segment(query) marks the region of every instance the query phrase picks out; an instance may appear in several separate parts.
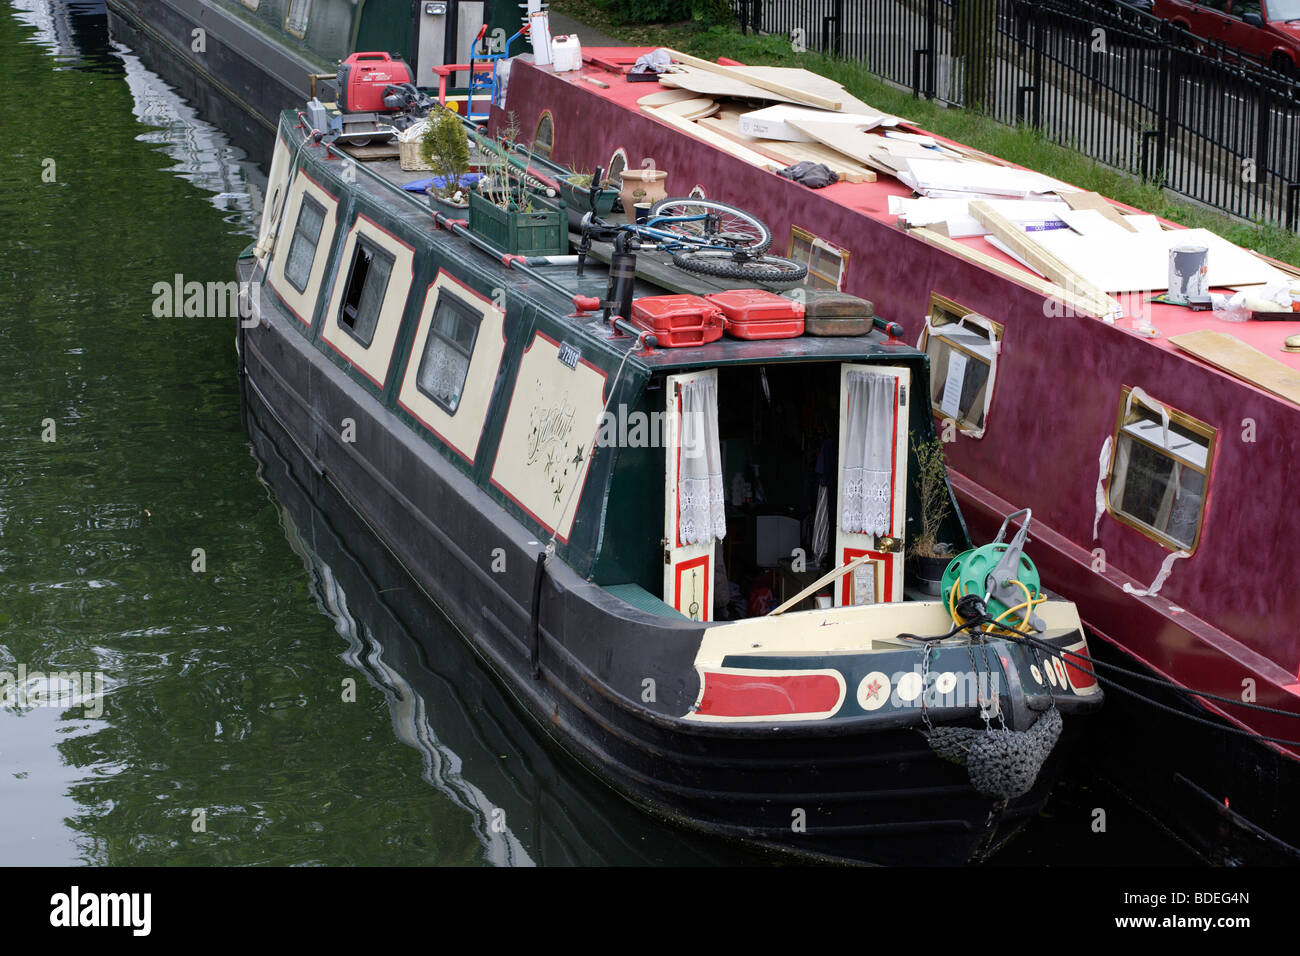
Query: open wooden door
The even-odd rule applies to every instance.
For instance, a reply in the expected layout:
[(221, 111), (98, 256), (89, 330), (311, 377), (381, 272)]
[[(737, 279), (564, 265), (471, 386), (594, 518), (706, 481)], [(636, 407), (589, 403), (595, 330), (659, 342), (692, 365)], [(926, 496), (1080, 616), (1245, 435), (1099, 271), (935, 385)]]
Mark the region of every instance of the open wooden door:
[(867, 553), (872, 558), (841, 578), (835, 586), (835, 606), (902, 601), (907, 459), (909, 369), (899, 367), (852, 364), (841, 365), (835, 556), (835, 567)]
[[(710, 369), (666, 377), (665, 454), (666, 463), (664, 559), (664, 601), (694, 621), (711, 621), (712, 617), (715, 542), (726, 532), (714, 524), (721, 519), (721, 481), (719, 452), (717, 446), (717, 370)], [(710, 517), (705, 476), (716, 469), (715, 507)]]

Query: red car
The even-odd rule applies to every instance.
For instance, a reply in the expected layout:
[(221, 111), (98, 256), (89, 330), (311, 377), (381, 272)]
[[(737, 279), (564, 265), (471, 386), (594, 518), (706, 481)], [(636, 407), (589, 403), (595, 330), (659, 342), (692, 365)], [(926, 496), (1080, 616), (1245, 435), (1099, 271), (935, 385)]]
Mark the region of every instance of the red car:
[(1214, 40), (1244, 52), (1259, 63), (1290, 75), (1295, 75), (1300, 58), (1300, 0), (1154, 0), (1153, 15), (1168, 20), (1198, 36)]

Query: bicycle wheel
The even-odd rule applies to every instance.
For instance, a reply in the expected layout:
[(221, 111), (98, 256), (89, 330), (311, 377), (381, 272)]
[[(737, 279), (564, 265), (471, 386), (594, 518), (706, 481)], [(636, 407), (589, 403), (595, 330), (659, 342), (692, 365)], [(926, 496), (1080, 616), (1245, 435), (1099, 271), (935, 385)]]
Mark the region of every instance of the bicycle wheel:
[(768, 255), (750, 255), (746, 252), (735, 252), (711, 249), (702, 249), (673, 253), (673, 261), (679, 268), (711, 276), (748, 281), (772, 283), (787, 283), (801, 281), (807, 274), (807, 266), (785, 258)]
[[(651, 208), (649, 221), (654, 228), (674, 233), (694, 245), (726, 246), (743, 250), (754, 255), (761, 255), (770, 247), (772, 240), (771, 232), (763, 222), (749, 213), (723, 202), (693, 197), (679, 197), (661, 200)], [(656, 218), (707, 217), (678, 222), (655, 222)]]

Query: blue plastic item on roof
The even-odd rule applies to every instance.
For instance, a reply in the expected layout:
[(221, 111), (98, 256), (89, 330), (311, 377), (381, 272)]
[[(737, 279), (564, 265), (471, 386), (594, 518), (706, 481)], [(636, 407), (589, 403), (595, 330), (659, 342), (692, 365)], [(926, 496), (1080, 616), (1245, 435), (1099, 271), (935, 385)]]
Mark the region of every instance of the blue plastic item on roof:
[[(439, 189), (444, 187), (445, 177), (437, 176), (410, 182), (403, 186), (403, 190), (419, 193), (426, 193), (431, 184)], [(468, 173), (462, 175), (459, 180), (459, 187), (466, 188), (475, 185), (480, 177), (478, 173)]]

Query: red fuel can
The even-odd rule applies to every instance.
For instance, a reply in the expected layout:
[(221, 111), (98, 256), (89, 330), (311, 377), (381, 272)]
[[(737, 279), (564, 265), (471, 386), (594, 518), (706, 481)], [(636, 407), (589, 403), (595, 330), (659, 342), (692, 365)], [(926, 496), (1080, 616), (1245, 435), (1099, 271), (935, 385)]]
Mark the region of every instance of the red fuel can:
[(403, 60), (384, 52), (360, 52), (350, 55), (340, 66), (337, 78), (339, 93), (338, 107), (345, 113), (388, 111), (383, 102), (383, 91), (386, 86), (412, 82), (412, 72)]
[(676, 348), (698, 346), (717, 341), (723, 335), (723, 312), (705, 298), (693, 295), (680, 294), (640, 298), (633, 301), (631, 319), (632, 323), (655, 333), (659, 347)]
[(774, 339), (796, 337), (804, 333), (805, 308), (802, 304), (771, 292), (755, 289), (745, 289), (712, 294), (705, 297), (724, 313), (726, 334), (743, 339)]

